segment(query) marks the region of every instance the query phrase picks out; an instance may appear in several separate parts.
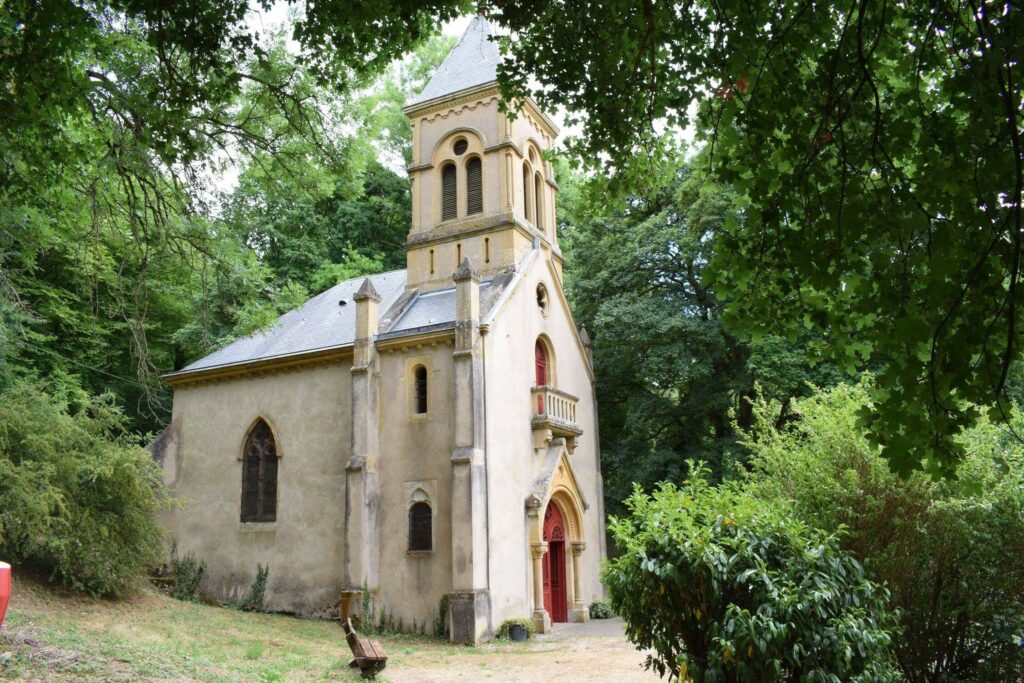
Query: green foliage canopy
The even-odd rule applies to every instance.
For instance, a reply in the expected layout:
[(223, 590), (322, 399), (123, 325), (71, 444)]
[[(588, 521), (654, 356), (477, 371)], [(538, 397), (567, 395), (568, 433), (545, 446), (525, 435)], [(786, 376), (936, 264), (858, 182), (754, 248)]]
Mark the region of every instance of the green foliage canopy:
[(730, 328), (755, 335), (777, 333), (793, 338), (807, 328), (825, 335), (819, 349), (846, 369), (858, 369), (871, 359), (882, 364), (866, 416), (873, 437), (895, 468), (949, 475), (965, 454), (955, 435), (979, 418), (975, 405), (1007, 413), (1007, 378), (1024, 350), (1021, 337), (1024, 162), (1022, 92), (1024, 85), (1024, 9), (1017, 3), (978, 1), (821, 3), (810, 0), (722, 2), (498, 2), (496, 18), (514, 32), (500, 76), (512, 95), (531, 93), (545, 106), (565, 105), (586, 127), (576, 149), (585, 158), (622, 173), (659, 151), (661, 131), (680, 131), (694, 122), (691, 106), (699, 103), (697, 121), (711, 171), (747, 200), (740, 220), (731, 220), (721, 235), (712, 271)]

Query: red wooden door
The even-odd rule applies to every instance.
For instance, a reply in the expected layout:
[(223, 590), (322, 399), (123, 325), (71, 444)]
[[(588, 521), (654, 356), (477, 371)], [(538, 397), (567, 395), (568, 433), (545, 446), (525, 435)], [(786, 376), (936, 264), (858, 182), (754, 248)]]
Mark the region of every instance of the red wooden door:
[(567, 622), (566, 571), (565, 540), (564, 527), (561, 515), (556, 505), (550, 502), (545, 512), (544, 539), (548, 544), (548, 552), (544, 555), (543, 567), (544, 605), (553, 622)]

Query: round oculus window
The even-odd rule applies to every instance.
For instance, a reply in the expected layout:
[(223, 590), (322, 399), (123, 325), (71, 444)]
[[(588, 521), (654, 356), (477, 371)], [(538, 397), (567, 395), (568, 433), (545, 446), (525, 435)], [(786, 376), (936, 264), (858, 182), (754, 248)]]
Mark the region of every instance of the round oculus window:
[(468, 143), (466, 139), (462, 138), (456, 140), (453, 146), (454, 153), (457, 155), (461, 155), (465, 153), (468, 148)]

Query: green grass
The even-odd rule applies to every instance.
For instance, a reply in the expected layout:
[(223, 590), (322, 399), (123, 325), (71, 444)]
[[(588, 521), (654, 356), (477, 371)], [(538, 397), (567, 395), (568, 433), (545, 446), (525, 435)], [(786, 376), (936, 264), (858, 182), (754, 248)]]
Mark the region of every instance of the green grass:
[[(351, 657), (339, 623), (299, 619), (286, 616), (246, 613), (226, 608), (176, 601), (147, 588), (121, 601), (95, 600), (53, 591), (34, 581), (17, 580), (14, 595), (0, 638), (0, 651), (14, 654), (0, 669), (0, 678), (25, 678), (55, 680), (101, 679), (122, 680), (183, 678), (215, 681), (359, 680), (346, 664)], [(389, 666), (414, 665), (467, 654), (472, 651), (427, 637), (398, 635), (379, 638), (390, 657)]]

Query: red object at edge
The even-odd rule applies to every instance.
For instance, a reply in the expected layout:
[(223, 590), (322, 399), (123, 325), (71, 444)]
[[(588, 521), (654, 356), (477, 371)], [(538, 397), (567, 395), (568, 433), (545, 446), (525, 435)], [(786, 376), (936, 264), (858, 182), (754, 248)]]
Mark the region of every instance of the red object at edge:
[(0, 626), (2, 626), (7, 607), (11, 596), (11, 568), (9, 564), (0, 561)]

